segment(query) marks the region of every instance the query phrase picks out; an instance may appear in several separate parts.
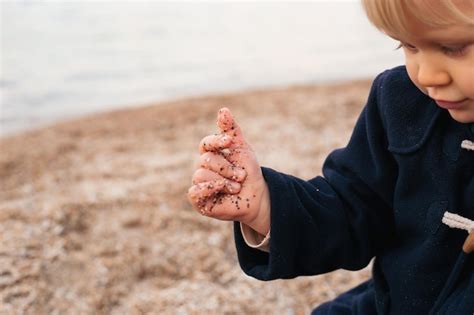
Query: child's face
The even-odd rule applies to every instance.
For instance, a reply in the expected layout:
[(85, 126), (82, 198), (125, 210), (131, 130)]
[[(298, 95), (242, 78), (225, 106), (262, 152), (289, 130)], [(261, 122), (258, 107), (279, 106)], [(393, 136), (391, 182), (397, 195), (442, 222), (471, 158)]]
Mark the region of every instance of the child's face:
[[(424, 93), (434, 99), (439, 106), (448, 110), (453, 119), (462, 123), (474, 123), (474, 26), (458, 25), (441, 28), (435, 28), (427, 26), (412, 18), (409, 27), (411, 33), (400, 40), (405, 53), (406, 66), (410, 78), (417, 87)], [(441, 101), (456, 102), (448, 103)]]

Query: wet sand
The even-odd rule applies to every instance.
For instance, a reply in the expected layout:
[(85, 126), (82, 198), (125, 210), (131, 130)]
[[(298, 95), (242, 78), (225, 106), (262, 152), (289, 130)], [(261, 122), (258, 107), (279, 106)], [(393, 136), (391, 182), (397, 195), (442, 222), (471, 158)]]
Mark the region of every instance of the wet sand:
[(197, 146), (203, 136), (217, 132), (215, 121), (217, 110), (224, 106), (229, 107), (240, 124), (245, 135), (254, 148), (262, 165), (308, 179), (320, 174), (322, 163), (329, 152), (346, 144), (356, 120), (367, 98), (370, 82), (365, 80), (331, 85), (298, 86), (192, 98), (90, 116), (11, 136), (0, 139), (0, 314), (214, 314), (307, 314), (317, 305), (334, 297), (369, 277), (368, 268), (358, 272), (336, 271), (325, 275), (267, 282), (262, 282), (246, 276), (238, 266), (232, 232), (232, 223), (210, 219), (195, 212), (186, 201), (186, 194), (198, 155)]

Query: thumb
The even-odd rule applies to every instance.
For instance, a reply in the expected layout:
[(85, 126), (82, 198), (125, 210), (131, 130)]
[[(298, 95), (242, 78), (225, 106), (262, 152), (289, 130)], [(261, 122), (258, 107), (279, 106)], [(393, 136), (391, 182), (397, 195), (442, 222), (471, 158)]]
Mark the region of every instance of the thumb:
[(228, 108), (224, 107), (218, 111), (217, 120), (217, 124), (221, 132), (231, 137), (233, 143), (239, 145), (243, 145), (246, 143), (243, 136), (241, 129), (234, 119), (233, 116)]

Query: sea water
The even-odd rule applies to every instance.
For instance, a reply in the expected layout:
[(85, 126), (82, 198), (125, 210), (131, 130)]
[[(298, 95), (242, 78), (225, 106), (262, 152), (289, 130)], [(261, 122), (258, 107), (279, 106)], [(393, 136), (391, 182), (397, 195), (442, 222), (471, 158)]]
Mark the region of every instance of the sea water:
[(367, 20), (358, 1), (342, 1), (328, 0), (311, 2), (176, 2), (88, 1), (1, 1), (1, 27), (0, 134), (4, 135), (64, 119), (102, 111), (197, 95), (288, 85), (338, 81), (359, 78), (372, 78), (380, 71), (403, 63), (401, 51), (395, 51), (396, 43), (378, 32)]

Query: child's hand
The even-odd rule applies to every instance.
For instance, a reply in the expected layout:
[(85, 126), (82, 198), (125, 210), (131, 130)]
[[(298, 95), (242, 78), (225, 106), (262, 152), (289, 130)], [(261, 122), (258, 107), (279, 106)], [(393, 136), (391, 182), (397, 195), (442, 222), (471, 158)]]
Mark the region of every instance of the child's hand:
[(269, 229), (269, 197), (268, 188), (262, 174), (261, 170), (254, 152), (250, 146), (245, 140), (239, 127), (234, 120), (228, 108), (222, 108), (218, 113), (218, 124), (221, 134), (207, 136), (200, 142), (200, 167), (193, 175), (193, 185), (188, 191), (188, 199), (195, 209), (208, 216), (223, 220), (236, 220), (248, 225), (259, 233), (266, 235)]

